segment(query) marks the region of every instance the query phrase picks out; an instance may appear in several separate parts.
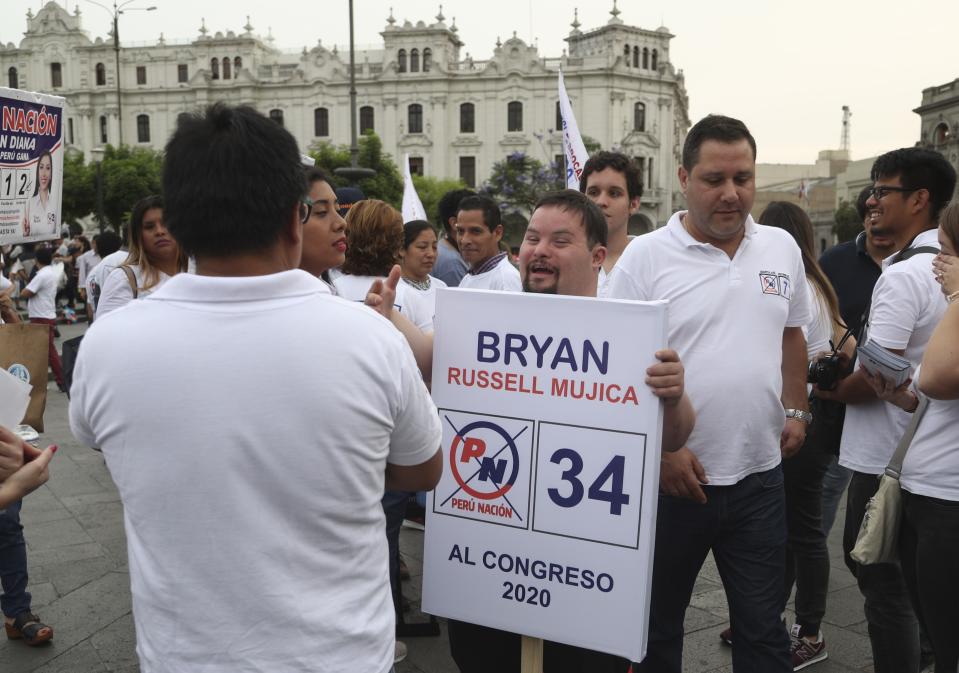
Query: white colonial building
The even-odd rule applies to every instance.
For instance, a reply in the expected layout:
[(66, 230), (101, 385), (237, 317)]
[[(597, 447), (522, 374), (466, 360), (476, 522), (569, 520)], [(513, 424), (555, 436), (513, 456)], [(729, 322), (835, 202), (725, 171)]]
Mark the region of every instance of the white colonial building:
[[(381, 47), (356, 51), (359, 129), (374, 129), (394, 158), (409, 153), (413, 170), (431, 176), (463, 179), (469, 186), (483, 182), (496, 162), (519, 150), (546, 162), (562, 154), (558, 115), (557, 75), (561, 67), (581, 131), (607, 148), (617, 148), (638, 159), (644, 171), (643, 215), (653, 223), (664, 223), (681, 199), (676, 176), (682, 144), (690, 123), (683, 74), (670, 62), (670, 33), (664, 26), (652, 31), (624, 24), (614, 3), (607, 25), (584, 32), (575, 18), (562, 56), (546, 57), (514, 34), (503, 43), (498, 39), (491, 59), (475, 60), (464, 50), (454, 21), (450, 26), (440, 11), (433, 23), (387, 20)], [(82, 29), (79, 9), (72, 14), (51, 0), (37, 14), (27, 13), (27, 29), (19, 45), (0, 45), (0, 71), (9, 87), (60, 94), (67, 99), (65, 142), (85, 154), (110, 142), (162, 148), (181, 113), (194, 111), (218, 100), (251, 105), (286, 126), (305, 150), (318, 141), (349, 143), (349, 55), (321, 43), (294, 53), (277, 49), (271, 36), (260, 38), (248, 21), (242, 33), (210, 33), (203, 23), (196, 38), (185, 42), (160, 39), (149, 45), (121, 44), (118, 75), (112, 37), (91, 39)]]

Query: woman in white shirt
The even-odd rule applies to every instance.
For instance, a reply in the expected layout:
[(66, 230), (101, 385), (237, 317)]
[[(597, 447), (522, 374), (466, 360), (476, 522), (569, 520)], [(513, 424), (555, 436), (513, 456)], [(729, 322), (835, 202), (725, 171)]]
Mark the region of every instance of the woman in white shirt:
[[(939, 240), (941, 252), (931, 273), (936, 273), (945, 296), (954, 296), (943, 318), (929, 342), (920, 367), (914, 375), (920, 390), (929, 397), (928, 405), (904, 457), (900, 480), (903, 506), (899, 535), (900, 564), (915, 610), (929, 637), (935, 657), (935, 673), (956, 672), (959, 661), (959, 586), (954, 577), (959, 561), (959, 386), (944, 384), (956, 370), (957, 302), (959, 287), (954, 287), (939, 274), (959, 261), (959, 202), (953, 202), (940, 213)], [(911, 382), (895, 390), (876, 376), (869, 379), (881, 398), (911, 413), (918, 407), (918, 394)]]
[(188, 260), (163, 224), (163, 206), (161, 196), (150, 196), (138, 202), (134, 207), (131, 217), (129, 239), (129, 253), (123, 265), (111, 271), (104, 281), (99, 301), (96, 306), (96, 319), (104, 315), (125, 305), (134, 299), (146, 296), (158, 289), (172, 276), (187, 269)]
[(52, 175), (52, 154), (47, 150), (41, 154), (37, 162), (34, 193), (27, 206), (23, 221), (24, 236), (44, 236), (54, 234), (58, 231), (56, 205), (51, 197)]
[(430, 318), (428, 326), (422, 328), (428, 331), (432, 330), (432, 318), (435, 313), (436, 289), (448, 287), (445, 282), (430, 275), (437, 258), (438, 239), (435, 231), (430, 223), (424, 220), (414, 220), (404, 224), (404, 246), (401, 255), (402, 281), (406, 285), (423, 299), (423, 305)]
[[(394, 208), (381, 200), (367, 199), (354, 204), (346, 218), (347, 247), (342, 272), (333, 282), (339, 296), (350, 300), (364, 302), (374, 280), (385, 278), (399, 259), (403, 248), (404, 234), (402, 215)], [(423, 299), (408, 284), (400, 283), (397, 288), (394, 309), (403, 315), (421, 330), (428, 329), (432, 324), (432, 312), (428, 310)]]

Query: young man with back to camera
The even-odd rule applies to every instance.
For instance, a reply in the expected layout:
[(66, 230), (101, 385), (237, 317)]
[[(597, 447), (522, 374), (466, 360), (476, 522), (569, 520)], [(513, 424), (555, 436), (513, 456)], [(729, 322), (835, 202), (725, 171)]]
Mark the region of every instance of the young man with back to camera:
[(166, 147), (163, 177), (165, 223), (182, 248), (196, 259), (196, 274), (177, 274), (151, 295), (97, 321), (86, 334), (76, 365), (69, 416), (75, 437), (101, 449), (123, 500), (140, 667), (144, 673), (196, 670), (198, 661), (207, 673), (264, 670), (286, 673), (358, 670), (386, 673), (393, 669), (395, 628), (381, 500), (384, 489), (428, 490), (437, 483), (441, 469), (439, 420), (406, 343), (393, 327), (365, 306), (333, 296), (319, 279), (300, 269), (304, 226), (312, 210), (295, 140), (288, 132), (251, 108), (217, 103), (201, 115), (184, 116)]

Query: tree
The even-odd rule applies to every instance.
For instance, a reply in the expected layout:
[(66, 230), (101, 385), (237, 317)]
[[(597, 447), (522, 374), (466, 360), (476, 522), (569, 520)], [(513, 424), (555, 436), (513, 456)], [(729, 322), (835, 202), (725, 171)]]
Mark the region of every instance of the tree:
[[(147, 196), (161, 194), (162, 157), (160, 153), (150, 149), (125, 146), (117, 148), (107, 144), (101, 166), (103, 185), (103, 198), (104, 214), (107, 222), (115, 231), (120, 231), (135, 203)], [(95, 200), (95, 185), (93, 195)]]
[(413, 175), (413, 183), (422, 204), (427, 213), (428, 220), (435, 224), (439, 223), (438, 204), (443, 195), (452, 190), (467, 188), (461, 180), (447, 179), (442, 179), (425, 176)]
[[(382, 152), (382, 142), (374, 132), (368, 131), (359, 141), (358, 165), (376, 171), (376, 176), (359, 181), (359, 187), (367, 198), (384, 200), (399, 209), (402, 203), (403, 181), (400, 171), (390, 156)], [(345, 145), (335, 146), (328, 142), (324, 141), (311, 144), (310, 155), (316, 160), (316, 165), (329, 174), (334, 187), (342, 187), (350, 185), (349, 181), (335, 175), (334, 169), (351, 166), (349, 147)]]
[(63, 168), (62, 209), (62, 221), (66, 223), (74, 222), (86, 216), (96, 209), (96, 200), (95, 166), (85, 164), (82, 152), (65, 152)]
[(834, 214), (834, 224), (831, 230), (836, 236), (839, 243), (853, 240), (863, 228), (863, 223), (854, 205), (842, 199), (839, 207)]
[(536, 203), (545, 193), (565, 188), (565, 183), (555, 165), (545, 166), (539, 161), (521, 152), (514, 152), (504, 160), (494, 164), (490, 178), (484, 185), (482, 190), (496, 200), (500, 206), (505, 224), (504, 238), (514, 242), (520, 238)]

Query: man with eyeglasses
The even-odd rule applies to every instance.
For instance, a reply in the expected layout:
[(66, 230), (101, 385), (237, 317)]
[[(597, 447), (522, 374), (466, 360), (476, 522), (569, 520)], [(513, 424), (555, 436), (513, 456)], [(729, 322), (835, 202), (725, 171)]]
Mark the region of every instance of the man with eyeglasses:
[[(919, 364), (931, 333), (945, 311), (946, 303), (931, 271), (931, 260), (939, 250), (936, 227), (939, 213), (950, 200), (956, 184), (956, 172), (940, 153), (918, 148), (903, 148), (878, 157), (870, 173), (874, 183), (867, 201), (874, 235), (891, 237), (898, 252), (886, 258), (874, 289), (862, 340), (872, 342), (910, 360), (914, 370)], [(853, 471), (848, 491), (843, 544), (846, 564), (854, 574), (863, 596), (876, 673), (918, 671), (920, 656), (918, 624), (898, 564), (860, 565), (850, 558), (868, 501), (878, 489), (878, 475), (882, 475), (916, 406), (906, 411), (879, 399), (861, 368), (842, 380), (834, 392), (815, 390), (818, 396), (847, 403), (847, 407), (840, 448), (839, 464)]]
[(185, 115), (166, 146), (163, 177), (165, 223), (184, 251), (196, 258), (196, 274), (178, 274), (152, 294), (96, 322), (86, 334), (76, 364), (70, 411), (72, 433), (82, 442), (100, 447), (123, 500), (138, 654), (142, 673), (197, 670), (213, 673), (260, 670), (281, 673), (352, 670), (385, 673), (393, 670), (395, 626), (381, 498), (385, 488), (413, 491), (433, 489), (441, 473), (439, 418), (403, 336), (367, 307), (331, 295), (320, 280), (300, 268), (305, 224), (311, 207), (295, 141), (289, 132), (252, 109), (218, 103), (201, 115)]

